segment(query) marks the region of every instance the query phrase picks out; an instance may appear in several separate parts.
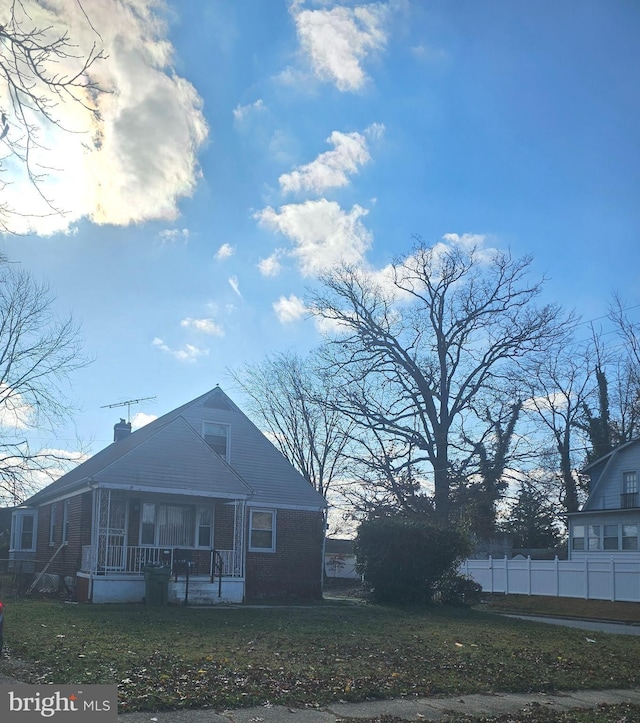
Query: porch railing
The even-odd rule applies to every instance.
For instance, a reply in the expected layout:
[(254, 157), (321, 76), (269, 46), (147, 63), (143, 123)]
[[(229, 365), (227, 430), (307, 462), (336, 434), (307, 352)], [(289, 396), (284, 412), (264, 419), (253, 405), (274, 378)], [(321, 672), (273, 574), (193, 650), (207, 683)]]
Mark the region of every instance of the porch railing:
[[(116, 556), (108, 555), (111, 564), (117, 557), (121, 562), (117, 567), (112, 564), (101, 566), (98, 559), (97, 569), (92, 570), (92, 549), (89, 545), (82, 548), (81, 572), (94, 572), (106, 574), (142, 574), (145, 566), (152, 565), (166, 565), (174, 569), (175, 548), (138, 546), (129, 546), (119, 549), (123, 552)], [(192, 554), (191, 575), (205, 575), (213, 577), (215, 575), (238, 577), (240, 568), (236, 560), (236, 550), (189, 550)], [(184, 553), (184, 548), (179, 551)]]

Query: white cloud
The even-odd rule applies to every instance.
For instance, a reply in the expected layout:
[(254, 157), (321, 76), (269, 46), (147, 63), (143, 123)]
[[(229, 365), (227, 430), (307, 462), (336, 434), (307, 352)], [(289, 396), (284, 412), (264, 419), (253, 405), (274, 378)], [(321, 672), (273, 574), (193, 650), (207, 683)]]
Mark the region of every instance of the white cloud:
[(292, 293), (288, 298), (281, 295), (278, 301), (273, 303), (273, 308), (281, 324), (290, 323), (298, 320), (304, 317), (308, 311), (301, 299)]
[(233, 111), (234, 120), (239, 123), (241, 123), (252, 113), (267, 110), (262, 99), (258, 99), (253, 103), (242, 106), (238, 105)]
[(281, 252), (277, 251), (265, 259), (261, 259), (258, 265), (261, 275), (269, 277), (275, 277), (280, 273), (281, 267), (279, 259)]
[(239, 284), (237, 276), (234, 275), (228, 279), (228, 282), (234, 292), (242, 299), (242, 295), (239, 288)]
[(336, 202), (320, 199), (297, 204), (284, 205), (277, 211), (270, 206), (255, 214), (261, 225), (281, 233), (293, 241), (295, 246), (291, 254), (298, 259), (302, 273), (306, 276), (315, 275), (341, 262), (359, 264), (372, 241), (372, 236), (361, 220), (369, 211), (355, 204), (349, 212), (345, 211)]
[(182, 327), (194, 329), (199, 332), (210, 335), (219, 336), (224, 336), (225, 333), (223, 328), (216, 322), (210, 318), (194, 319), (189, 317), (181, 320), (180, 324)]
[(523, 402), (522, 407), (525, 411), (549, 411), (563, 409), (567, 407), (568, 401), (567, 394), (560, 391), (557, 391), (544, 396), (532, 397), (527, 399)]
[(25, 401), (21, 394), (16, 391), (4, 383), (0, 385), (0, 429), (22, 430), (30, 427), (33, 416), (34, 409)]
[(193, 362), (202, 356), (208, 356), (209, 350), (205, 348), (201, 348), (191, 344), (185, 344), (183, 348), (179, 349), (173, 349), (166, 344), (161, 338), (156, 337), (153, 340), (152, 344), (162, 351), (172, 356), (180, 361), (189, 362)]
[(181, 243), (186, 244), (190, 236), (190, 231), (186, 228), (181, 229), (167, 229), (163, 230), (158, 233), (158, 238), (163, 246), (173, 244)]
[(134, 431), (148, 424), (158, 418), (157, 415), (148, 414), (141, 412), (137, 412), (131, 420), (132, 430)]
[[(31, 185), (21, 165), (10, 159), (4, 159), (5, 180), (12, 182), (3, 190), (3, 203), (27, 215), (15, 218), (15, 231), (48, 234), (68, 230), (73, 223), (84, 217), (101, 224), (127, 225), (154, 219), (175, 219), (178, 215), (178, 200), (193, 193), (199, 174), (197, 154), (209, 131), (201, 109), (202, 102), (193, 86), (172, 70), (172, 47), (167, 38), (168, 30), (161, 16), (164, 3), (141, 0), (106, 0), (88, 5), (62, 0), (49, 0), (46, 4), (32, 0), (17, 4), (33, 20), (26, 19), (24, 29), (46, 27), (50, 37), (67, 32), (75, 52), (52, 68), (57, 75), (74, 74), (78, 68), (77, 55), (86, 56), (94, 43), (102, 44), (108, 59), (93, 63), (86, 77), (108, 93), (79, 94), (83, 102), (97, 109), (95, 116), (78, 103), (60, 100), (53, 113), (68, 132), (50, 124), (38, 131), (43, 148), (32, 152), (32, 163), (48, 169), (42, 191), (63, 214), (53, 214)], [(4, 86), (0, 91), (0, 106), (11, 107)], [(20, 126), (10, 114), (10, 134), (19, 134)], [(84, 16), (84, 6), (92, 24)], [(40, 122), (33, 115), (29, 121)], [(100, 31), (99, 38), (91, 25)]]
[(298, 36), (302, 50), (307, 55), (315, 75), (321, 80), (334, 83), (340, 91), (355, 91), (362, 88), (367, 79), (363, 64), (371, 55), (384, 49), (387, 41), (387, 32), (385, 27), (390, 13), (388, 5), (381, 3), (372, 3), (351, 8), (340, 6), (316, 9), (303, 9), (301, 3), (294, 3), (289, 7), (295, 22)]
[[(368, 162), (370, 158), (366, 136), (357, 132), (344, 133), (335, 130), (326, 141), (334, 146), (334, 150), (328, 151), (318, 156), (313, 162), (299, 167), (290, 173), (281, 175), (279, 179), (281, 189), (285, 192), (296, 192), (302, 190), (310, 190), (316, 193), (321, 193), (330, 188), (346, 186), (349, 182), (348, 175), (357, 173), (362, 165)], [(385, 127), (380, 124), (375, 124), (367, 130), (375, 137), (380, 137)]]
[(235, 252), (235, 248), (228, 243), (225, 243), (220, 246), (215, 255), (216, 260), (224, 260), (232, 256)]

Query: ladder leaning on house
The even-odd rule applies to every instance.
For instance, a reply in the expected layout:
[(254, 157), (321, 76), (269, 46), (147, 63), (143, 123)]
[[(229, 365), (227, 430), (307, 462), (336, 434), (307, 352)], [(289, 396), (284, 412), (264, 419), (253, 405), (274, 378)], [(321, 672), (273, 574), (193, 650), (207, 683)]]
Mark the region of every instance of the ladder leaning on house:
[(42, 578), (47, 571), (53, 561), (58, 554), (67, 544), (66, 540), (58, 547), (40, 573), (36, 577), (24, 595), (29, 595), (35, 588), (38, 583)]

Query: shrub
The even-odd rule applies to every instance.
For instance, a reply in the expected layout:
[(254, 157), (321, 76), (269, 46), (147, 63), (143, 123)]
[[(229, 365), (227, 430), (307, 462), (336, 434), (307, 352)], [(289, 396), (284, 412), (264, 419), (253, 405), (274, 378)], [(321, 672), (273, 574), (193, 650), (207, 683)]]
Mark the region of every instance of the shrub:
[(470, 606), (479, 604), (481, 600), (482, 586), (473, 580), (457, 573), (449, 571), (442, 576), (437, 582), (434, 588), (434, 601), (444, 605), (461, 605)]
[(448, 572), (453, 573), (458, 564), (470, 553), (468, 538), (456, 529), (437, 526), (420, 517), (384, 516), (363, 521), (359, 528), (356, 543), (359, 571), (364, 574), (366, 583), (372, 587), (373, 598), (376, 602), (427, 603), (432, 601), (437, 582)]

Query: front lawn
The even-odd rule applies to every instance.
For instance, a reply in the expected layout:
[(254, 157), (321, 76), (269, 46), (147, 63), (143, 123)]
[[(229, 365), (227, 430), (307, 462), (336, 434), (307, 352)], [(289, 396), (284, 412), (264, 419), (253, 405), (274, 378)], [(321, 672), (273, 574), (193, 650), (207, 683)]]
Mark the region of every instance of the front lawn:
[(76, 605), (45, 601), (16, 601), (5, 605), (5, 642), (7, 656), (0, 669), (28, 682), (67, 683), (117, 683), (121, 712), (206, 706), (215, 710), (267, 703), (303, 706), (331, 701), (404, 696), (454, 695), (473, 692), (548, 691), (576, 688), (626, 687), (640, 685), (640, 639), (528, 623), (470, 610), (403, 609), (345, 603), (312, 607), (207, 609), (177, 607), (149, 608), (139, 605)]

